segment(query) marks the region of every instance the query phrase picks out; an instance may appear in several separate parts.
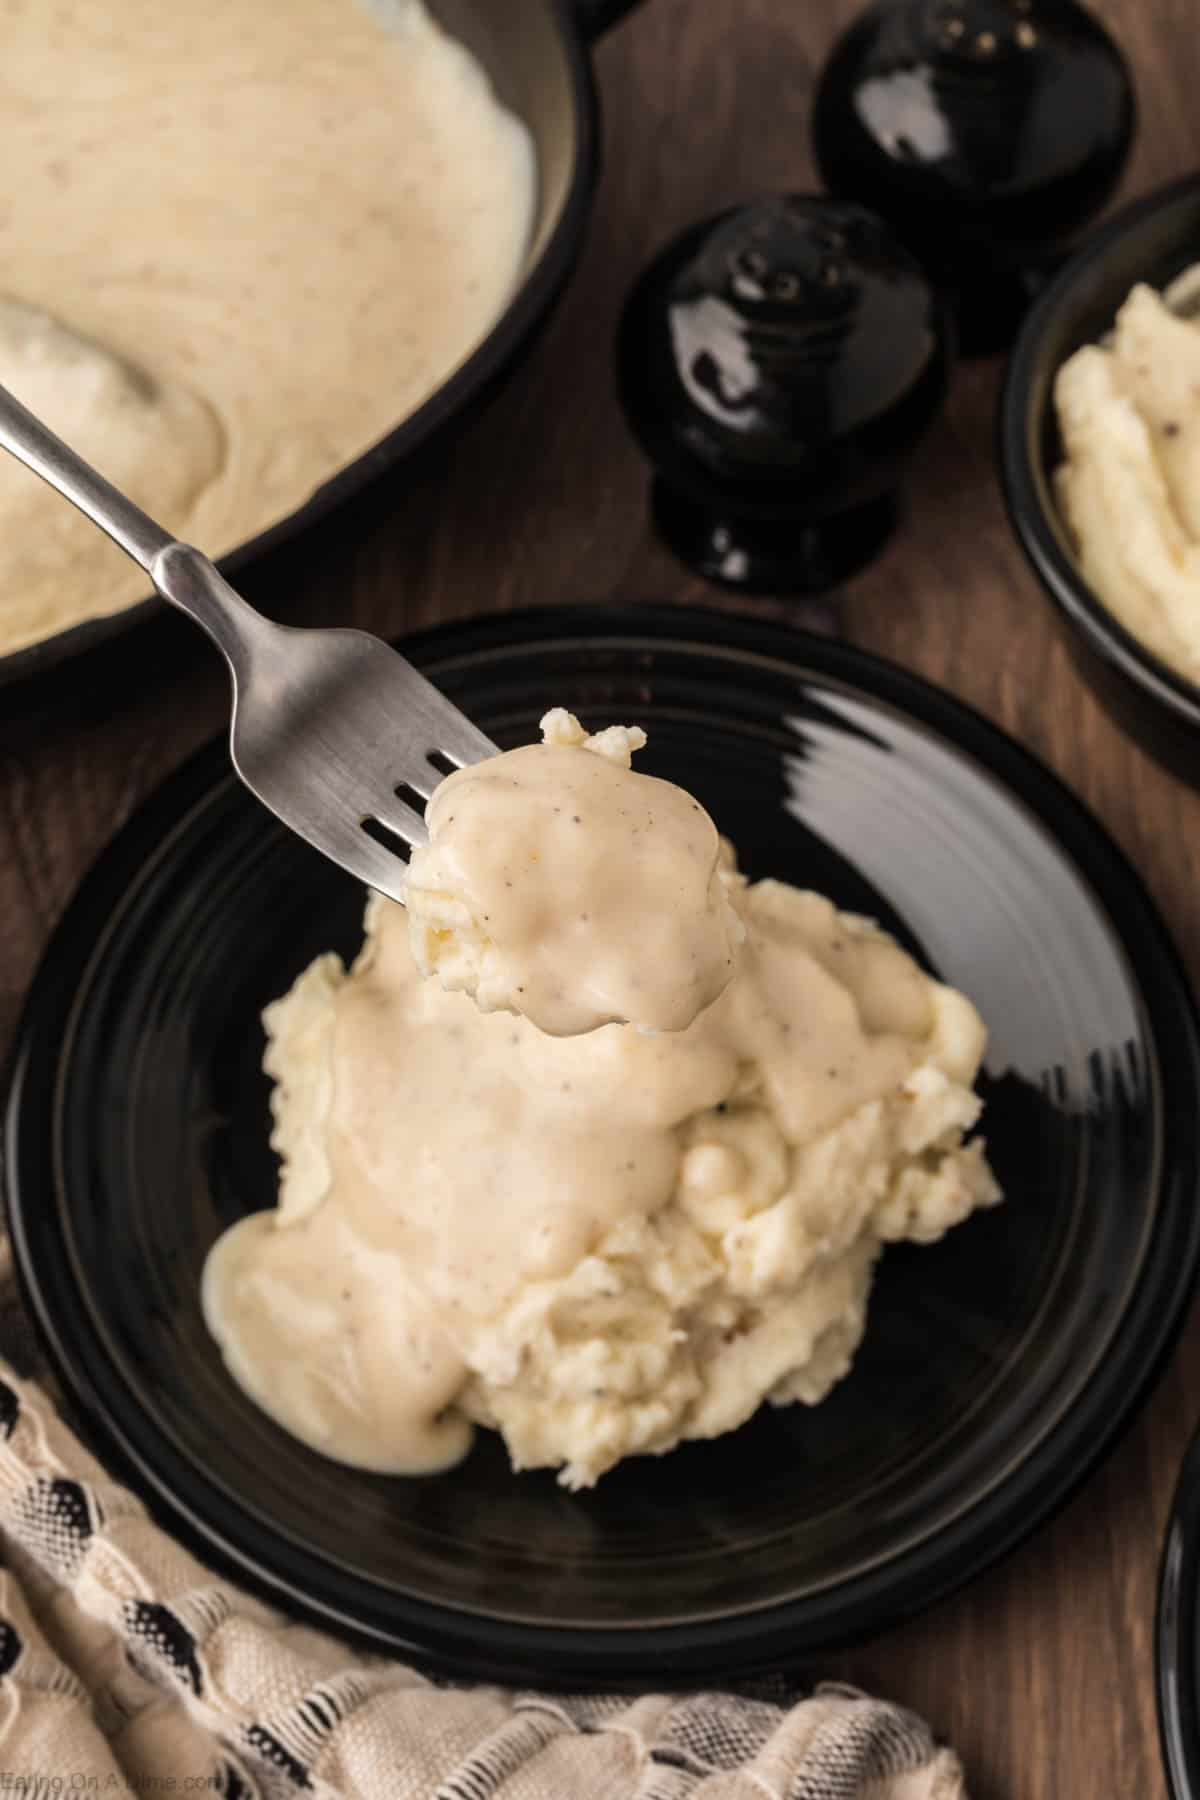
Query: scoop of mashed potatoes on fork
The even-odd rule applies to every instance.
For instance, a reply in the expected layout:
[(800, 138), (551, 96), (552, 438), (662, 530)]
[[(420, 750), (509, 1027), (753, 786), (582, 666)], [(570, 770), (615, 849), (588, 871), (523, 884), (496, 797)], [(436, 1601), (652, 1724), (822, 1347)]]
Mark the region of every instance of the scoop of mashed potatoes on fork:
[(469, 992), (483, 1011), (502, 1009), (523, 1015), (548, 1034), (573, 1035), (612, 1022), (629, 1022), (650, 1030), (679, 1031), (718, 996), (732, 977), (742, 927), (718, 874), (719, 840), (715, 826), (696, 800), (674, 784), (632, 771), (632, 754), (646, 743), (641, 729), (616, 726), (589, 736), (574, 715), (557, 708), (542, 719), (543, 744), (526, 746), (456, 772), (437, 788), (426, 810), (430, 843), (412, 854), (406, 888), (412, 950), (418, 967), (450, 989)]

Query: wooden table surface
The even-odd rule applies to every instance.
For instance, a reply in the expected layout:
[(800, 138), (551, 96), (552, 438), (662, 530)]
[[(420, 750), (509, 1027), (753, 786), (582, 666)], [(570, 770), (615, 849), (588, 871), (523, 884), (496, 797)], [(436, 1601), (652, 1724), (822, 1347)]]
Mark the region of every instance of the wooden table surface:
[[(650, 250), (681, 224), (756, 191), (813, 186), (806, 125), (814, 68), (854, 6), (847, 0), (652, 0), (598, 48), (608, 159), (586, 254), (548, 334), (498, 403), (409, 491), (396, 490), (394, 513), (358, 539), (334, 529), (302, 559), (246, 584), (262, 606), (294, 621), (357, 623), (388, 634), (480, 611), (562, 602), (650, 601), (737, 606), (786, 621), (802, 617), (792, 604), (731, 602), (686, 574), (655, 543), (645, 518), (645, 473), (613, 399), (609, 340), (624, 292)], [(1194, 1311), (1165, 1378), (1113, 1455), (1057, 1520), (964, 1592), (904, 1627), (828, 1662), (829, 1671), (912, 1705), (962, 1751), (975, 1800), (1160, 1800), (1164, 1793), (1153, 1702), (1152, 1639), (1156, 1560), (1176, 1472), (1200, 1399), (1200, 1313)], [(947, 408), (915, 465), (909, 519), (880, 561), (828, 602), (822, 622), (945, 685), (1026, 741), (1086, 799), (1142, 872), (1195, 976), (1200, 978), (1200, 800), (1118, 736), (1082, 686), (1057, 641), (1048, 607), (1012, 538), (1001, 506), (992, 449), (998, 362), (961, 367)], [(0, 1050), (54, 922), (93, 855), (159, 777), (223, 724), (227, 692), (215, 657), (189, 627), (170, 621), (36, 689), (0, 694)], [(1143, 119), (1123, 198), (1200, 163), (1200, 37), (1191, 0), (1108, 0), (1098, 7), (1134, 59)]]

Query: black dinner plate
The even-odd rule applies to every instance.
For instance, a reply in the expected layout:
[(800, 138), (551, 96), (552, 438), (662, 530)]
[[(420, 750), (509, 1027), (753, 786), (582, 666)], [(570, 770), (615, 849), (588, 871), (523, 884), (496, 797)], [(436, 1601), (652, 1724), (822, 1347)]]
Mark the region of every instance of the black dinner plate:
[(1172, 1800), (1200, 1800), (1200, 1429), (1192, 1438), (1178, 1479), (1161, 1560), (1156, 1628), (1156, 1666), (1159, 1727)]
[(203, 1326), (197, 1293), (204, 1254), (226, 1224), (275, 1197), (259, 1013), (320, 949), (356, 949), (363, 896), (352, 883), (272, 822), (231, 776), (223, 743), (206, 748), (150, 798), (96, 863), (49, 947), (18, 1035), (7, 1100), (5, 1176), (18, 1269), (57, 1368), (110, 1454), (172, 1526), (241, 1579), (326, 1624), (455, 1671), (571, 1682), (726, 1676), (873, 1631), (946, 1592), (1016, 1543), (1057, 1505), (1115, 1440), (1172, 1343), (1197, 1265), (1198, 1038), (1192, 1004), (1171, 945), (1137, 878), (1097, 824), (1037, 761), (974, 714), (908, 674), (835, 642), (712, 616), (639, 610), (546, 612), (456, 626), (407, 645), (424, 669), (503, 746), (529, 739), (549, 704), (569, 704), (590, 724), (637, 720), (651, 733), (643, 767), (689, 785), (739, 846), (745, 868), (827, 891), (840, 905), (876, 916), (940, 976), (969, 991), (990, 1025), (984, 1128), (1007, 1200), (930, 1247), (886, 1250), (854, 1371), (819, 1408), (766, 1409), (735, 1435), (622, 1466), (590, 1493), (566, 1494), (547, 1473), (513, 1475), (497, 1438), (482, 1431), (467, 1462), (438, 1478), (392, 1479), (342, 1468), (287, 1437), (235, 1388)]

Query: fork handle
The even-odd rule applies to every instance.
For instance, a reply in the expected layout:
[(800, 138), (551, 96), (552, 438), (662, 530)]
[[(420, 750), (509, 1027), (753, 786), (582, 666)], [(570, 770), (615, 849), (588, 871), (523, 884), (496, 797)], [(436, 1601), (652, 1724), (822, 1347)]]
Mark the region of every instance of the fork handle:
[(101, 527), (151, 576), (154, 558), (173, 541), (167, 533), (70, 448), (8, 390), (0, 386), (0, 443)]
[(241, 598), (203, 553), (174, 539), (36, 417), (9, 390), (0, 385), (0, 444), (84, 513), (145, 570), (161, 596), (201, 625), (226, 656), (236, 674), (244, 664), (254, 636), (276, 629)]

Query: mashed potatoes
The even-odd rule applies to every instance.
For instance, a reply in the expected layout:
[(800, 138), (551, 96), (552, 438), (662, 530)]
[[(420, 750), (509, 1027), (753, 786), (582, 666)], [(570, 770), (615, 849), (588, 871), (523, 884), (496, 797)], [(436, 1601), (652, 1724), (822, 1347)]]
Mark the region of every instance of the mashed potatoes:
[(872, 1270), (885, 1241), (929, 1242), (999, 1195), (978, 1140), (964, 1141), (981, 1109), (972, 1088), (986, 1041), (980, 1017), (961, 994), (932, 980), (878, 927), (778, 881), (746, 882), (725, 845), (716, 877), (741, 939), (733, 981), (683, 1030), (655, 1035), (618, 1023), (566, 1038), (420, 977), (403, 909), (377, 896), (368, 903), (364, 946), (349, 972), (333, 954), (318, 958), (266, 1015), (275, 1135), (283, 1166), (278, 1209), (243, 1219), (217, 1242), (205, 1270), (204, 1312), (236, 1379), (287, 1429), (330, 1456), (371, 1469), (408, 1473), (447, 1467), (467, 1450), (473, 1422), (499, 1428), (517, 1468), (554, 1466), (569, 1487), (588, 1486), (621, 1458), (734, 1429), (764, 1401), (817, 1403), (847, 1370), (863, 1331)]
[(1200, 682), (1200, 322), (1181, 314), (1200, 285), (1200, 265), (1185, 274), (1163, 295), (1139, 283), (1120, 309), (1109, 340), (1081, 348), (1059, 369), (1054, 398), (1067, 460), (1056, 473), (1057, 498), (1077, 548), (1082, 574), (1100, 599), (1147, 647), (1193, 682)]
[(431, 841), (412, 855), (406, 889), (412, 949), (422, 974), (435, 974), (447, 988), (470, 992), (481, 1009), (515, 1011), (553, 1035), (573, 1035), (616, 1021), (667, 1032), (687, 1026), (729, 984), (743, 928), (718, 875), (719, 841), (714, 824), (697, 802), (675, 785), (631, 770), (631, 756), (646, 740), (640, 728), (613, 727), (590, 737), (571, 714), (558, 708), (542, 720), (543, 744), (516, 750), (454, 773), (437, 789), (425, 812)]

